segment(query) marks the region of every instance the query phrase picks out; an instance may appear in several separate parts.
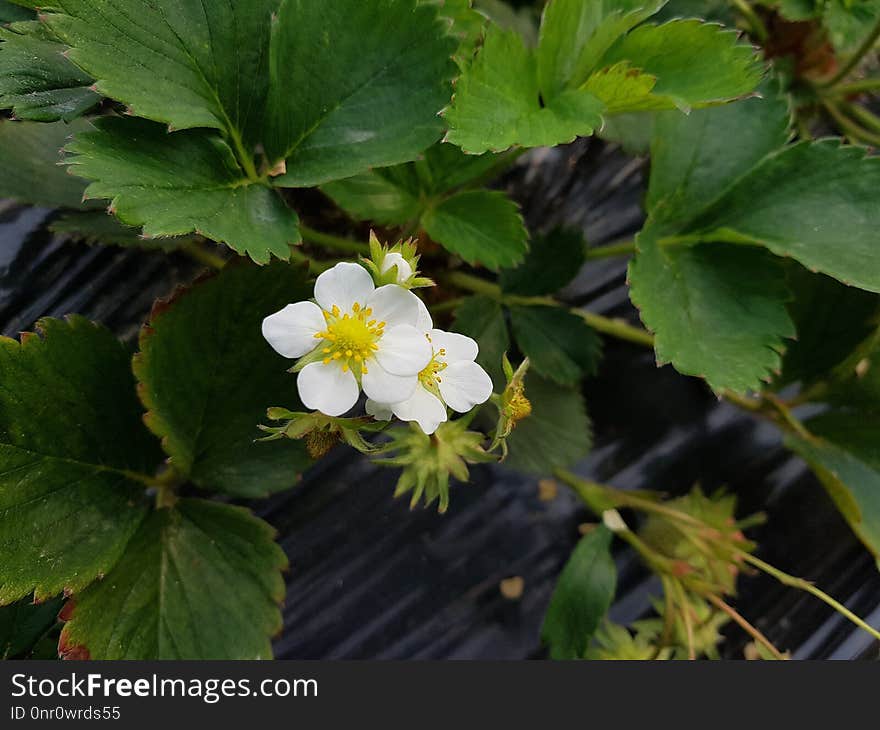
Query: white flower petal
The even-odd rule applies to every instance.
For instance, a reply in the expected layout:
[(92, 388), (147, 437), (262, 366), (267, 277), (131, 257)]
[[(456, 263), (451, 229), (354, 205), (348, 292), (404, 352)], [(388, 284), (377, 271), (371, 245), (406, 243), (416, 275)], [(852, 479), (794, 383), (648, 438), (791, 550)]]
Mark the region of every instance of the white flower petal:
[(416, 297), (419, 307), (419, 315), (415, 326), (421, 331), (427, 333), (433, 328), (433, 322), (430, 313), (421, 298)]
[(317, 410), (329, 416), (340, 416), (352, 408), (358, 399), (359, 391), (356, 379), (350, 371), (344, 372), (338, 364), (333, 363), (326, 365), (321, 362), (308, 364), (298, 375), (297, 384), (300, 398), (305, 406), (312, 410)]
[(447, 420), (447, 414), (446, 409), (441, 401), (419, 384), (411, 397), (400, 403), (392, 404), (391, 408), (394, 414), (403, 421), (415, 421), (425, 434), (431, 434), (435, 432), (439, 425)]
[(478, 354), (478, 344), (471, 338), (461, 334), (448, 332), (433, 328), (430, 333), (432, 345), (435, 353), (441, 349), (445, 349), (445, 354), (441, 359), (450, 364), (457, 361), (466, 361), (473, 362)]
[(319, 341), (314, 338), (314, 334), (324, 329), (326, 324), (321, 309), (311, 301), (301, 301), (286, 306), (281, 310), (264, 318), (262, 325), (262, 334), (275, 351), (287, 358), (300, 358), (318, 346)]
[(375, 359), (381, 367), (393, 375), (411, 376), (416, 375), (428, 364), (432, 357), (432, 348), (424, 333), (410, 325), (399, 325), (387, 330), (377, 343), (378, 349), (375, 354)]
[(393, 266), (397, 266), (397, 273), (396, 280), (398, 284), (402, 283), (412, 276), (413, 272), (411, 265), (407, 262), (401, 254), (397, 252), (392, 252), (385, 255), (379, 271), (383, 274), (389, 271)]
[(384, 404), (395, 403), (409, 398), (415, 389), (418, 379), (416, 374), (405, 376), (395, 375), (388, 372), (377, 363), (371, 362), (368, 367), (368, 371), (362, 375), (362, 384), (365, 394), (374, 401)]
[(419, 318), (419, 298), (408, 290), (395, 284), (390, 284), (377, 288), (366, 304), (372, 310), (371, 319), (385, 322), (387, 327), (405, 324), (415, 326)]
[(338, 306), (343, 313), (350, 312), (353, 303), (357, 302), (363, 305), (374, 291), (375, 287), (371, 276), (363, 267), (358, 264), (347, 262), (341, 262), (319, 275), (315, 283), (314, 294), (317, 302), (325, 311), (330, 311), (334, 305)]
[(465, 413), (469, 411), (475, 406), (488, 400), (492, 392), (492, 381), (483, 368), (473, 362), (459, 361), (450, 364), (442, 373), (438, 387), (443, 398), (447, 405), (455, 411)]
[(365, 404), (365, 410), (367, 414), (380, 421), (390, 421), (393, 416), (393, 413), (390, 406), (386, 404), (378, 403), (368, 398)]

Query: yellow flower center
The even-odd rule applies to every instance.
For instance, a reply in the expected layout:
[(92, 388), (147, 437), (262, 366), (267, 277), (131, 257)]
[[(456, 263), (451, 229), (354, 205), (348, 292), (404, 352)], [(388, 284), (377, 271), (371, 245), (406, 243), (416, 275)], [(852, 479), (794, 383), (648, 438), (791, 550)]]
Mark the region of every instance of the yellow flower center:
[(446, 353), (445, 349), (441, 349), (434, 353), (431, 360), (426, 367), (419, 372), (418, 377), (421, 384), (427, 389), (433, 389), (437, 383), (442, 382), (442, 378), (438, 375), (447, 368), (447, 363), (438, 358), (445, 357)]
[(378, 322), (371, 317), (372, 309), (363, 307), (355, 301), (351, 313), (342, 314), (338, 306), (334, 305), (330, 312), (325, 311), (324, 315), (327, 325), (326, 329), (313, 335), (317, 339), (325, 340), (321, 351), (324, 364), (335, 362), (341, 365), (344, 373), (350, 369), (362, 373), (367, 373), (366, 361), (370, 359), (379, 348), (377, 344), (384, 332), (385, 322)]

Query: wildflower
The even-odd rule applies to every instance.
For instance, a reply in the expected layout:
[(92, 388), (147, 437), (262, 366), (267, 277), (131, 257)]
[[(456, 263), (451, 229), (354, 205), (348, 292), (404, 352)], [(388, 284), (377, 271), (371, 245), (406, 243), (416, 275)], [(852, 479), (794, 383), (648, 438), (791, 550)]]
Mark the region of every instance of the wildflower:
[(418, 375), (431, 361), (432, 349), (423, 332), (416, 325), (424, 321), (426, 310), (418, 298), (405, 288), (392, 284), (376, 288), (370, 274), (359, 264), (342, 262), (320, 275), (316, 281), (314, 291), (315, 300), (294, 303), (263, 319), (262, 335), (278, 353), (289, 358), (302, 358), (293, 370), (298, 373), (297, 384), (300, 398), (307, 407), (330, 416), (339, 416), (354, 407), (362, 387), (368, 397), (379, 402), (396, 402), (410, 398), (419, 382)]
[(456, 412), (466, 413), (476, 406), (488, 400), (492, 392), (492, 382), (486, 371), (475, 362), (479, 345), (472, 339), (460, 334), (447, 332), (437, 329), (430, 329), (427, 336), (432, 348), (432, 358), (418, 374), (418, 383), (411, 395), (407, 398), (395, 403), (383, 404), (373, 399), (367, 401), (366, 412), (381, 420), (390, 420), (392, 413), (401, 420), (416, 422), (425, 434), (433, 434), (442, 422), (447, 421), (447, 406)]

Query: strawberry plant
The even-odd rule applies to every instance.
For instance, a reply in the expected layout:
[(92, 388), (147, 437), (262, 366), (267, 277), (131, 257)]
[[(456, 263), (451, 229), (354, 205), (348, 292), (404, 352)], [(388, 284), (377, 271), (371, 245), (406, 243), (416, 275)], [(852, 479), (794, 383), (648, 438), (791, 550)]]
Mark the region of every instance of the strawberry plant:
[[(735, 606), (736, 582), (755, 569), (815, 596), (879, 639), (880, 633), (819, 588), (763, 561), (745, 532), (761, 518), (737, 516), (735, 495), (694, 490), (674, 500), (591, 481), (573, 468), (591, 448), (592, 426), (581, 386), (598, 372), (605, 338), (623, 339), (779, 431), (787, 446), (811, 467), (866, 550), (880, 556), (880, 290), (879, 121), (872, 109), (880, 7), (871, 2), (707, 2), (648, 0), (550, 0), (513, 8), (497, 0), (234, 0), (222, 4), (178, 0), (3, 0), (0, 4), (0, 196), (54, 209), (51, 230), (74, 241), (188, 254), (211, 271), (155, 303), (132, 354), (109, 330), (72, 313), (0, 344), (0, 650), (4, 656), (43, 655), (59, 614), (58, 654), (68, 659), (267, 658), (280, 627), (286, 557), (269, 526), (241, 504), (287, 489), (334, 448), (352, 448), (396, 473), (396, 495), (455, 516), (455, 494), (475, 464), (494, 463), (567, 484), (601, 523), (586, 531), (560, 576), (541, 631), (552, 658), (713, 658), (727, 623), (746, 631), (762, 658), (786, 658)], [(634, 240), (593, 248), (577, 230), (527, 229), (518, 206), (496, 181), (523, 156), (596, 134), (651, 160), (644, 223)], [(629, 257), (629, 295), (642, 323), (605, 318), (575, 305), (565, 290), (590, 258)], [(662, 588), (651, 617), (626, 628), (604, 618), (615, 592), (614, 537), (629, 545), (658, 577)]]

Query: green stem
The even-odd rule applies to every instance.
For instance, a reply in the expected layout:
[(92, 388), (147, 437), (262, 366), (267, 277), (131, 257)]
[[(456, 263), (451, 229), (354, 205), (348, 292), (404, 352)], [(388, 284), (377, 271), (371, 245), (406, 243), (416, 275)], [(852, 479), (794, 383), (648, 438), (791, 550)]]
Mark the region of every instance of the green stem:
[(867, 632), (876, 639), (880, 640), (880, 631), (872, 627), (835, 599), (810, 582), (786, 573), (748, 553), (740, 550), (739, 555), (744, 560), (760, 570), (773, 577), (781, 583), (790, 587), (805, 591), (818, 598), (856, 625)]
[(347, 253), (362, 254), (369, 254), (369, 248), (367, 244), (350, 239), (334, 235), (321, 232), (300, 224), (300, 232), (304, 240), (323, 246), (327, 248)]
[(880, 78), (868, 78), (845, 84), (840, 84), (831, 89), (823, 91), (824, 95), (838, 97), (864, 93), (880, 89)]
[(865, 128), (875, 133), (880, 133), (880, 118), (867, 109), (857, 104), (843, 103), (843, 109), (848, 115)]
[(246, 174), (249, 180), (255, 182), (260, 180), (252, 157), (245, 148), (240, 134), (233, 124), (229, 124), (228, 127), (230, 138), (233, 144), (235, 154), (239, 162)]
[(765, 43), (769, 36), (766, 26), (760, 17), (746, 0), (733, 0), (733, 4), (745, 18), (750, 25), (752, 33), (759, 42)]
[(193, 259), (213, 269), (220, 270), (227, 264), (226, 259), (207, 250), (195, 242), (191, 242), (184, 245), (181, 250)]
[(822, 105), (839, 126), (842, 132), (853, 142), (857, 143), (862, 142), (872, 146), (880, 146), (880, 135), (875, 134), (865, 129), (844, 114), (836, 104), (826, 101)]
[(587, 249), (584, 257), (588, 260), (609, 258), (623, 256), (630, 256), (636, 253), (635, 241), (628, 240)]
[(822, 88), (833, 87), (847, 76), (873, 48), (875, 44), (880, 36), (880, 20), (878, 20), (869, 34), (855, 52), (831, 79), (821, 85)]
[(732, 607), (716, 595), (709, 595), (707, 599), (732, 619), (756, 641), (766, 647), (776, 660), (786, 660), (786, 658), (760, 630), (748, 621)]
[(311, 272), (319, 274), (333, 267), (338, 261), (319, 261), (307, 255), (296, 247), (290, 246), (290, 260), (295, 262), (308, 264)]
[(645, 330), (629, 324), (622, 319), (610, 318), (590, 312), (573, 308), (572, 313), (584, 319), (593, 329), (613, 337), (650, 348), (654, 348), (654, 336)]

